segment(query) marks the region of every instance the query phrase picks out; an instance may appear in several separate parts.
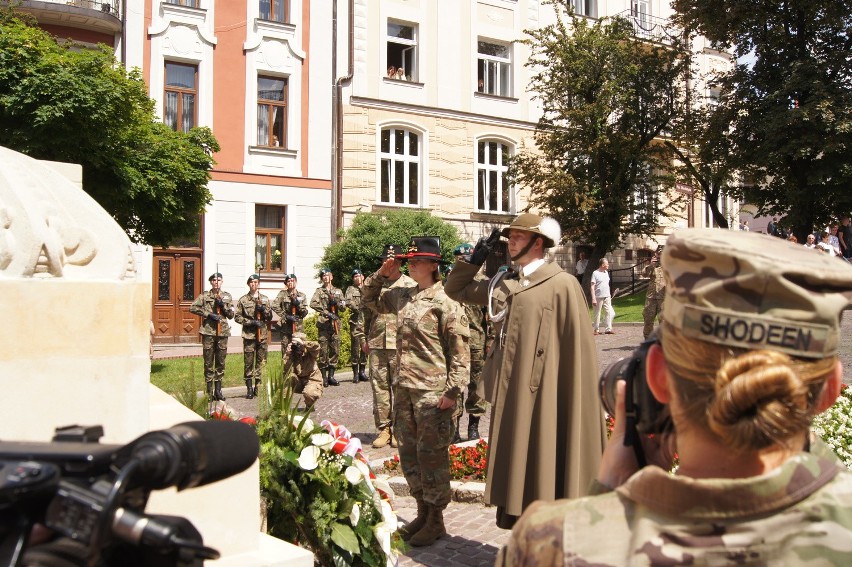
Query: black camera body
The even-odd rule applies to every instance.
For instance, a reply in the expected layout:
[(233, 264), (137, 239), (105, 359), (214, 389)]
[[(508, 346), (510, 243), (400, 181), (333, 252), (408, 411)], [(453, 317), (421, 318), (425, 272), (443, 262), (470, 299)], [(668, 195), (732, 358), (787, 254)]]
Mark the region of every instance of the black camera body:
[(291, 352), (294, 356), (302, 356), (305, 351), (305, 345), (301, 342), (293, 341), (290, 346)]

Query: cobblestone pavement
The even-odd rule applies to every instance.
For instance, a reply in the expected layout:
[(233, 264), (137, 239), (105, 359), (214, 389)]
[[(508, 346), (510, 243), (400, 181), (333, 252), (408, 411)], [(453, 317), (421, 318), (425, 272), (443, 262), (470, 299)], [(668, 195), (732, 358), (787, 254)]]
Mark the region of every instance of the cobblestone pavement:
[[(436, 567), (493, 565), (497, 552), (508, 540), (509, 532), (495, 527), (495, 508), (483, 504), (452, 502), (444, 513), (448, 535), (426, 548), (413, 548), (400, 558), (400, 567), (423, 565)], [(328, 388), (316, 405), (313, 418), (317, 421), (327, 419), (344, 425), (363, 442), (365, 455), (372, 461), (390, 458), (397, 452), (393, 448), (373, 449), (370, 445), (376, 434), (372, 412), (372, 396), (369, 384), (352, 384), (350, 371), (337, 374), (342, 386)], [(629, 355), (642, 339), (642, 324), (623, 324), (614, 326), (615, 334), (595, 336), (598, 352), (598, 362), (601, 370), (620, 358)], [(257, 410), (256, 400), (246, 400), (244, 388), (225, 388), (226, 400), (233, 408), (247, 415), (255, 415)], [(841, 357), (847, 369), (852, 368), (852, 317), (848, 312), (842, 326)], [(416, 514), (416, 506), (412, 497), (398, 496), (393, 501), (400, 520), (411, 521)], [(155, 348), (155, 358), (168, 358), (172, 356), (192, 356), (200, 354), (200, 347), (159, 347)], [(489, 419), (485, 415), (480, 424), (480, 431), (483, 436), (487, 434)], [(466, 431), (467, 415), (461, 419), (463, 438)], [(849, 384), (852, 373), (847, 371), (845, 381)], [(239, 343), (234, 343), (234, 351), (240, 353)]]

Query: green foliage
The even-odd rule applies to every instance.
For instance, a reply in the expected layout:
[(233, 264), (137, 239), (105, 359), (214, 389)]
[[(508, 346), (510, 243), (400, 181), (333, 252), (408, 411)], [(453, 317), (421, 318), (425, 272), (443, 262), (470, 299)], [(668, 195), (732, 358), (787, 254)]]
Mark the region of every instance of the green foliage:
[[(667, 131), (682, 101), (681, 79), (689, 63), (676, 39), (672, 37), (670, 45), (654, 44), (633, 39), (631, 24), (620, 18), (591, 21), (571, 16), (569, 21), (558, 15), (555, 23), (525, 32), (531, 37), (524, 42), (531, 48), (531, 57), (527, 65), (531, 71), (530, 89), (541, 103), (543, 112), (535, 131), (536, 150), (523, 150), (512, 160), (509, 173), (513, 183), (531, 188), (531, 204), (545, 211), (559, 221), (565, 234), (572, 240), (594, 243), (590, 264), (620, 245), (623, 236), (649, 234), (657, 228), (658, 218), (669, 214), (660, 205), (660, 194), (666, 193), (674, 180), (665, 173), (671, 160), (669, 150), (657, 140)], [(568, 0), (550, 0), (559, 14), (572, 11)]]
[(73, 44), (57, 44), (53, 37), (5, 7), (0, 12), (0, 144), (39, 159), (78, 163), (83, 167), (83, 188), (107, 210), (135, 241), (157, 245), (166, 245), (178, 239), (198, 236), (198, 218), (211, 198), (206, 186), (213, 163), (212, 154), (220, 149), (209, 128), (197, 128), (188, 133), (175, 132), (156, 119), (154, 107), (138, 69), (127, 72), (105, 45), (95, 49), (81, 48)]
[(285, 380), (280, 371), (268, 374), (266, 381), (267, 387), (260, 399), (261, 416), (257, 427), (261, 444), (260, 471), (261, 494), (266, 505), (268, 532), (274, 536), (310, 549), (314, 554), (316, 563), (321, 566), (344, 565), (377, 567), (388, 564), (389, 556), (395, 555), (403, 545), (396, 531), (396, 519), (385, 497), (390, 488), (371, 478), (369, 467), (360, 456), (353, 457), (333, 450), (329, 445), (333, 438), (309, 419), (312, 407), (303, 412), (294, 407), (293, 392), (289, 376)]
[(824, 412), (816, 416), (813, 421), (812, 428), (815, 433), (819, 435), (828, 446), (848, 468), (852, 469), (852, 388), (844, 385), (840, 395), (834, 405)]
[(206, 386), (203, 376), (199, 376), (192, 372), (194, 365), (190, 365), (190, 370), (186, 379), (181, 382), (178, 389), (173, 395), (180, 403), (206, 420), (209, 416), (209, 407), (210, 401), (206, 394)]
[(357, 267), (367, 276), (377, 270), (381, 263), (378, 258), (381, 254), (385, 244), (395, 244), (405, 250), (412, 236), (420, 236), (424, 235), (440, 237), (442, 253), (445, 260), (453, 261), (452, 251), (461, 241), (457, 229), (452, 225), (428, 212), (402, 209), (378, 213), (357, 213), (350, 228), (341, 232), (339, 241), (327, 247), (321, 261), (316, 268), (327, 267), (331, 269), (334, 275), (334, 285), (344, 290), (351, 284), (351, 271)]
[[(204, 364), (201, 356), (187, 358), (154, 360), (151, 364), (151, 383), (167, 393), (176, 397), (183, 391), (186, 385), (197, 388), (195, 391), (202, 391), (204, 382), (203, 372)], [(231, 353), (227, 356), (223, 381), (223, 387), (244, 386), (244, 358), (242, 354)], [(267, 368), (278, 364), (280, 369), (280, 352), (268, 352)]]

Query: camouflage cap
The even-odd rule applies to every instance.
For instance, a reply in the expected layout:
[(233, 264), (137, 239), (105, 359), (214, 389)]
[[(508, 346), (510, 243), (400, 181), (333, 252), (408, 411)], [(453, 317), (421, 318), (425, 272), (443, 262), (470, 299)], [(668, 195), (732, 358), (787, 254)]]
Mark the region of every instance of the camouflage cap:
[(667, 286), (662, 318), (688, 336), (713, 343), (749, 349), (767, 349), (807, 358), (823, 358), (837, 353), (841, 312), (852, 301), (852, 265), (780, 239), (755, 233), (714, 229), (686, 229), (673, 233), (668, 239), (661, 259)]
[[(502, 229), (501, 235), (508, 239), (510, 230), (521, 230), (530, 232), (539, 235), (544, 239), (544, 248), (550, 248), (554, 246), (556, 242), (551, 231), (543, 226), (545, 220), (556, 223), (551, 219), (530, 213), (523, 213), (514, 219), (510, 225)], [(558, 231), (558, 223), (556, 226)]]

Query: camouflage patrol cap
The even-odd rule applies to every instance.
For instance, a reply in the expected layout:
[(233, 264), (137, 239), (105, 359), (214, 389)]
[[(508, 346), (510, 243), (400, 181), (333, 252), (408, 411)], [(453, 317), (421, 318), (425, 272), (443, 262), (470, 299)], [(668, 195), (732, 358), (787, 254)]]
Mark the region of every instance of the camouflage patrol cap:
[(501, 235), (508, 239), (510, 230), (521, 230), (530, 232), (539, 235), (544, 239), (544, 248), (550, 248), (555, 246), (555, 241), (552, 236), (542, 230), (542, 224), (543, 218), (537, 215), (530, 213), (523, 213), (514, 219), (508, 227), (502, 229)]
[(668, 239), (661, 259), (667, 286), (662, 318), (688, 336), (713, 343), (748, 349), (767, 349), (807, 358), (823, 358), (837, 354), (841, 313), (852, 299), (852, 265), (780, 239), (755, 233), (714, 229), (686, 229), (673, 233)]

